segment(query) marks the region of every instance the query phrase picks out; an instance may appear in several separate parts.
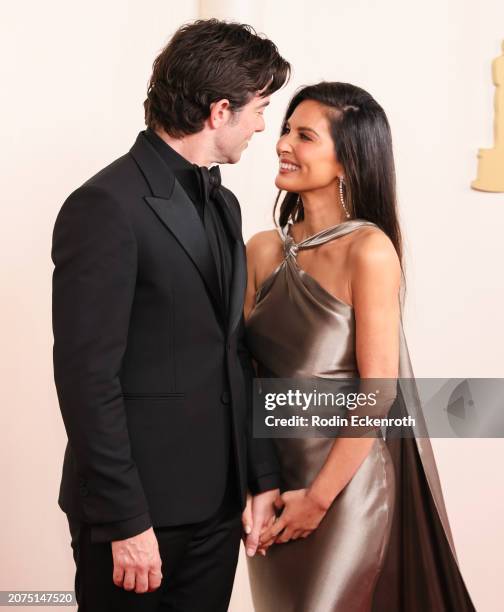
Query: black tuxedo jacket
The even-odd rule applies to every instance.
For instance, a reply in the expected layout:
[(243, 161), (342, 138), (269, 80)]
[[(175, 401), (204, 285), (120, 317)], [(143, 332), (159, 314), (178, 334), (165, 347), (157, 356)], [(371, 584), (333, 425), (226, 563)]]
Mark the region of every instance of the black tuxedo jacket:
[(54, 370), (59, 401), (68, 437), (59, 500), (60, 507), (68, 514), (91, 524), (95, 542), (129, 537), (149, 527), (186, 524), (205, 520), (217, 510), (225, 489), (228, 472), (236, 478), (242, 508), (247, 488), (255, 493), (278, 486), (278, 466), (270, 440), (253, 439), (251, 431), (251, 383), (253, 372), (243, 342), (243, 304), (246, 281), (246, 266), (239, 205), (234, 195), (223, 187), (217, 195), (233, 245), (233, 273), (227, 317), (219, 289), (217, 271), (204, 228), (195, 207), (169, 167), (141, 132), (131, 150), (74, 191), (63, 205), (54, 228), (52, 257), (55, 265), (53, 285)]

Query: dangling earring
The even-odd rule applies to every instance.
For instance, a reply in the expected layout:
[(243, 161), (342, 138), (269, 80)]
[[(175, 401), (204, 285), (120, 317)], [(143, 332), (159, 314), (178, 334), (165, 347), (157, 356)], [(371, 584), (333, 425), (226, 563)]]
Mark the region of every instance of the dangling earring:
[(343, 177), (339, 177), (339, 189), (340, 201), (343, 209), (345, 213), (347, 219), (351, 218), (350, 217), (350, 214), (346, 206), (344, 199), (343, 189), (344, 183), (344, 179)]

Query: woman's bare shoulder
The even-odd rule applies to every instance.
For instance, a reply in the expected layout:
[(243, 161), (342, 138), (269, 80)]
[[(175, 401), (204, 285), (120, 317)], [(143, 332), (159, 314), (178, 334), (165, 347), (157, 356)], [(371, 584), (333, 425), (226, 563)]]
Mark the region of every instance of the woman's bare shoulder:
[(357, 264), (378, 266), (388, 265), (394, 268), (400, 267), (399, 257), (391, 240), (384, 231), (377, 227), (364, 227), (355, 231), (349, 247), (349, 256), (351, 260)]
[(380, 286), (385, 290), (388, 286), (395, 290), (400, 285), (402, 273), (400, 260), (393, 243), (384, 231), (378, 228), (367, 227), (356, 231), (354, 239), (349, 249), (348, 263), (353, 281), (358, 281), (357, 286), (363, 288), (369, 285)]
[(282, 239), (277, 230), (267, 230), (256, 234), (247, 242), (247, 262), (249, 273), (253, 275), (255, 288), (258, 289), (277, 267), (281, 263), (283, 256)]
[(247, 256), (256, 260), (265, 260), (277, 257), (280, 252), (281, 254), (282, 240), (277, 230), (273, 229), (259, 232), (252, 236), (247, 243)]

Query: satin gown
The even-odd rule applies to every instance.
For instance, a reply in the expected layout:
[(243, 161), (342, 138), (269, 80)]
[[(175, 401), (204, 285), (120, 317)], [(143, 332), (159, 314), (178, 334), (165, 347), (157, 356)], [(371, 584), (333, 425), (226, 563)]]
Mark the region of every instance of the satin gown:
[[(308, 538), (271, 546), (267, 555), (247, 559), (253, 601), (256, 612), (451, 612), (475, 610), (459, 569), (432, 449), (428, 438), (389, 438), (377, 437), (368, 455), (351, 480), (334, 501), (318, 528)], [(247, 322), (246, 332), (248, 345), (258, 365), (260, 377), (317, 378), (358, 377), (355, 350), (355, 321), (353, 308), (330, 294), (312, 277), (299, 268), (296, 258), (299, 249), (313, 248), (365, 226), (377, 226), (364, 220), (350, 220), (325, 230), (296, 244), (286, 228), (279, 230), (284, 246), (284, 260), (258, 290), (255, 305)], [(274, 439), (282, 471), (283, 491), (309, 487), (330, 452), (334, 440), (329, 438), (287, 439)], [(401, 390), (395, 403), (394, 416), (412, 414), (421, 428), (422, 418), (407, 347), (401, 323), (399, 371)]]

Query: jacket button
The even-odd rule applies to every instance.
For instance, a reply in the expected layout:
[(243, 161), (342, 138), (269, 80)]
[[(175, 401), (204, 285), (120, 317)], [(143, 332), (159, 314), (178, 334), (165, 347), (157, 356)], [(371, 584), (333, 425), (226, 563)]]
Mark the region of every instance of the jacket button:
[(88, 495), (89, 493), (89, 492), (88, 488), (84, 485), (81, 485), (79, 489), (80, 495), (84, 497)]
[(230, 394), (228, 391), (224, 391), (221, 396), (221, 399), (222, 403), (227, 404), (229, 404), (231, 400)]

